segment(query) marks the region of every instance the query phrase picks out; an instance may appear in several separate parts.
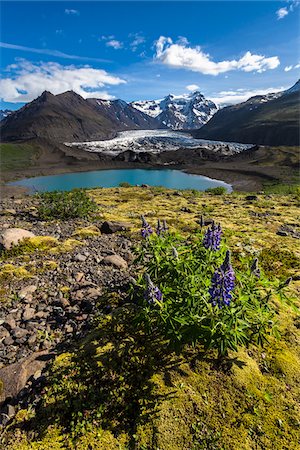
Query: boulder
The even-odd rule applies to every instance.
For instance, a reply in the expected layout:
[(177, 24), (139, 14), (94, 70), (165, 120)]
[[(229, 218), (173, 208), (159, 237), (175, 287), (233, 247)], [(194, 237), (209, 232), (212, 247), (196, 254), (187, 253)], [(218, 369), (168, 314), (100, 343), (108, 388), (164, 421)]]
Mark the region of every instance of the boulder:
[(101, 226), (100, 231), (101, 229), (101, 233), (106, 234), (112, 234), (119, 231), (125, 231), (133, 227), (133, 225), (129, 223), (116, 221), (105, 221)]
[(117, 268), (122, 269), (126, 269), (128, 266), (127, 262), (120, 256), (115, 254), (113, 255), (109, 255), (104, 258), (103, 257), (102, 263), (106, 265), (111, 265)]
[(36, 236), (31, 232), (30, 231), (19, 228), (9, 228), (2, 232), (0, 236), (0, 244), (5, 250), (9, 250), (10, 249), (14, 246), (19, 244), (20, 242), (26, 238), (31, 238)]
[(0, 369), (0, 384), (2, 385), (2, 389), (0, 391), (0, 404), (9, 399), (16, 397), (19, 392), (24, 388), (30, 378), (38, 371), (42, 371), (50, 358), (52, 358), (52, 355), (49, 355), (48, 351), (42, 351), (40, 352), (36, 352), (32, 354), (28, 357), (24, 358), (17, 362), (5, 367)]

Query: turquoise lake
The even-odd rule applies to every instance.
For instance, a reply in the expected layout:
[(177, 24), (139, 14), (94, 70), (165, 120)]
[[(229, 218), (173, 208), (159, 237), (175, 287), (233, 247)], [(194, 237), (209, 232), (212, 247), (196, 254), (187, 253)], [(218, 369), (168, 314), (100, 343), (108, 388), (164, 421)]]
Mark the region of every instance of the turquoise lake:
[(195, 189), (201, 191), (214, 187), (223, 186), (231, 193), (232, 187), (223, 181), (211, 179), (207, 177), (199, 175), (188, 174), (178, 170), (164, 169), (159, 170), (151, 169), (115, 169), (111, 170), (101, 170), (85, 172), (70, 173), (57, 175), (29, 178), (9, 183), (11, 185), (28, 187), (31, 192), (38, 192), (60, 190), (67, 191), (76, 188), (113, 187), (119, 186), (120, 182), (127, 182), (133, 185), (147, 184), (153, 186), (162, 186), (173, 189)]

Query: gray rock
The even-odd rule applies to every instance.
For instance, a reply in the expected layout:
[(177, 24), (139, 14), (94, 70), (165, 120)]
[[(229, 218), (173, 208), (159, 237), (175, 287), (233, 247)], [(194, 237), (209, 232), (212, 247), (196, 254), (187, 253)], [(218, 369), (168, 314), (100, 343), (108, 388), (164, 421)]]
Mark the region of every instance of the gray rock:
[(128, 266), (127, 262), (120, 256), (115, 254), (114, 255), (110, 255), (105, 257), (102, 261), (103, 264), (107, 265), (111, 265), (117, 268), (122, 269), (126, 269)]
[(26, 238), (30, 238), (35, 236), (32, 232), (19, 228), (9, 228), (2, 232), (0, 236), (0, 243), (2, 247), (6, 250), (9, 250), (12, 246), (17, 245), (23, 240)]
[(32, 299), (32, 294), (36, 291), (37, 287), (36, 285), (29, 285), (20, 290), (19, 295), (18, 293), (19, 298), (24, 299)]
[(80, 254), (76, 254), (74, 257), (74, 260), (77, 261), (81, 262), (85, 262), (87, 258), (85, 255)]
[(13, 338), (11, 336), (7, 336), (4, 340), (3, 343), (4, 341), (4, 345), (8, 346), (13, 344), (14, 342)]
[(26, 329), (18, 327), (17, 327), (12, 330), (12, 334), (16, 339), (24, 337), (28, 334), (28, 331)]
[(35, 309), (30, 307), (26, 307), (23, 313), (23, 316), (22, 317), (24, 321), (26, 321), (30, 320), (34, 317), (35, 313)]
[(104, 234), (112, 234), (119, 231), (124, 231), (128, 230), (133, 227), (133, 225), (129, 223), (124, 222), (112, 221), (106, 221), (101, 225), (100, 232)]

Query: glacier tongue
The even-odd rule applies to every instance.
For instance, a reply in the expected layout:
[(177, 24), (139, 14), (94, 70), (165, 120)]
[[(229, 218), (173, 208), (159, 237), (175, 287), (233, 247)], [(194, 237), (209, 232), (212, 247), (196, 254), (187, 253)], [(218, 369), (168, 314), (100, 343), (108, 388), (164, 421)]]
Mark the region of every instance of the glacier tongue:
[(78, 147), (86, 151), (100, 153), (115, 156), (127, 150), (131, 150), (137, 153), (144, 152), (148, 152), (154, 154), (158, 154), (165, 151), (172, 151), (182, 149), (204, 148), (216, 152), (220, 152), (224, 156), (229, 156), (243, 151), (254, 146), (251, 144), (229, 143), (224, 142), (203, 140), (193, 138), (190, 134), (186, 133), (159, 129), (161, 130), (136, 130), (120, 132), (115, 138), (109, 140), (85, 142), (64, 143), (68, 146)]

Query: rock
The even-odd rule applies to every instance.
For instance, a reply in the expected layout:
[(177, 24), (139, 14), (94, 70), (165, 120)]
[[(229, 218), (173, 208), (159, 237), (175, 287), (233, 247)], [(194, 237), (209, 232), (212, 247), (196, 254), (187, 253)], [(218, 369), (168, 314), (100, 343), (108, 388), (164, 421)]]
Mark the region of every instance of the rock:
[(20, 290), (19, 295), (18, 293), (19, 298), (24, 299), (32, 300), (32, 294), (36, 291), (37, 287), (38, 286), (32, 285), (30, 285)]
[(37, 336), (35, 335), (31, 335), (27, 341), (27, 343), (29, 346), (34, 345), (37, 339)]
[(14, 417), (15, 413), (15, 409), (12, 405), (8, 404), (9, 405), (5, 405), (1, 410), (0, 419), (0, 423), (2, 426), (6, 426), (10, 420)]
[(286, 231), (282, 230), (278, 230), (276, 234), (280, 236), (287, 236), (290, 234)]
[(10, 228), (4, 231), (3, 231), (1, 235), (0, 236), (0, 243), (2, 247), (6, 250), (9, 250), (12, 246), (17, 245), (24, 239), (27, 238), (35, 237), (35, 235), (31, 232), (30, 231), (19, 228)]
[(144, 188), (150, 188), (150, 185), (146, 184), (141, 184), (141, 187)]
[(190, 208), (186, 207), (182, 207), (181, 210), (182, 212), (191, 213), (193, 212)]
[(12, 317), (7, 316), (7, 317), (3, 324), (8, 330), (11, 330), (15, 328), (16, 326), (16, 322), (14, 318)]
[(85, 262), (87, 258), (85, 255), (80, 254), (76, 254), (74, 257), (74, 260), (77, 261), (81, 262)]
[(30, 307), (26, 307), (23, 313), (22, 319), (25, 321), (31, 320), (34, 317), (35, 313), (35, 309)]
[(24, 388), (29, 378), (35, 374), (37, 370), (43, 370), (48, 360), (53, 356), (47, 352), (49, 351), (44, 351), (40, 352), (36, 352), (32, 354), (28, 357), (26, 357), (17, 362), (5, 367), (0, 369), (0, 378), (3, 384), (3, 388), (0, 392), (0, 403), (3, 403), (7, 399), (16, 397), (19, 392)]
[(93, 298), (97, 298), (102, 295), (102, 290), (99, 288), (88, 288), (86, 292), (86, 298), (93, 299)]
[(107, 265), (111, 265), (117, 268), (122, 269), (126, 269), (128, 266), (127, 262), (120, 256), (115, 254), (114, 255), (110, 255), (105, 257), (102, 261), (103, 264)]
[(28, 334), (28, 331), (26, 329), (18, 327), (17, 327), (12, 330), (12, 334), (16, 339), (24, 337)]
[(5, 338), (3, 342), (4, 342), (4, 345), (8, 346), (13, 344), (14, 342), (14, 341), (11, 336), (9, 336)]
[(114, 221), (116, 222), (105, 221), (101, 226), (100, 231), (101, 229), (101, 233), (108, 234), (112, 234), (119, 231), (125, 231), (130, 229), (133, 225), (129, 223), (124, 222), (120, 222)]
[(249, 195), (245, 197), (245, 200), (249, 201), (253, 201), (258, 199), (259, 198), (255, 195)]
[(75, 277), (76, 282), (78, 282), (78, 283), (83, 280), (83, 279), (85, 275), (83, 272), (78, 272)]

